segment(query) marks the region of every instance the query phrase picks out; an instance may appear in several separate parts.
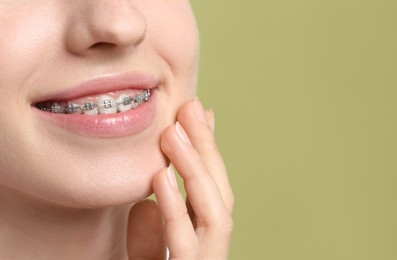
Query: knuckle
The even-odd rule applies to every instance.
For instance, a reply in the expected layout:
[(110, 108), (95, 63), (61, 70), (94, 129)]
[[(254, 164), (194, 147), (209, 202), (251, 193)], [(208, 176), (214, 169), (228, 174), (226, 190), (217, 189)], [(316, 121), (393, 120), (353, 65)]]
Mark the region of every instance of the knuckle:
[(190, 218), (187, 210), (185, 206), (184, 209), (179, 209), (181, 210), (176, 211), (174, 215), (169, 217), (167, 220), (168, 223), (177, 223), (175, 224), (181, 223), (185, 220)]
[(218, 233), (224, 235), (222, 236), (228, 237), (230, 236), (233, 230), (234, 226), (234, 222), (232, 217), (231, 214), (226, 214), (224, 217), (220, 218), (217, 222), (213, 224), (210, 228)]
[(175, 134), (175, 129), (172, 124), (166, 128), (161, 135), (160, 140), (160, 144), (162, 151), (167, 152), (169, 152), (171, 149), (172, 151), (172, 140), (174, 136), (175, 138), (176, 132)]
[(210, 137), (206, 138), (205, 138), (200, 142), (203, 148), (204, 149), (209, 152), (214, 153), (219, 153), (219, 150), (214, 137), (211, 135)]

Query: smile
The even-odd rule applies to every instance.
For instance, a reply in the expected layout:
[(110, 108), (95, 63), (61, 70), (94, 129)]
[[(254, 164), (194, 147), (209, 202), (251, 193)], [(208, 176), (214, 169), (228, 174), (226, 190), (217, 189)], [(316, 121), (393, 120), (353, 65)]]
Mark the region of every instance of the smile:
[(34, 106), (43, 111), (60, 114), (83, 114), (87, 115), (108, 114), (113, 114), (125, 112), (138, 107), (145, 102), (148, 102), (150, 99), (151, 93), (149, 89), (145, 89), (142, 93), (132, 96), (122, 93), (116, 98), (112, 97), (109, 95), (103, 95), (98, 97), (96, 102), (89, 100), (82, 103), (76, 103), (64, 101), (53, 101), (39, 102)]

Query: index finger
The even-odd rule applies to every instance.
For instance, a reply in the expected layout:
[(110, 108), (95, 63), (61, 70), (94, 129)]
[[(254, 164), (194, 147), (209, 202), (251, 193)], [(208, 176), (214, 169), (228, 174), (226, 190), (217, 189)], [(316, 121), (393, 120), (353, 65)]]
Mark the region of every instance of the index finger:
[(234, 203), (234, 197), (228, 177), (226, 167), (223, 160), (216, 143), (213, 130), (214, 120), (213, 112), (206, 113), (200, 101), (196, 97), (196, 100), (186, 103), (179, 111), (178, 116), (178, 120), (185, 130), (188, 135), (190, 140), (202, 159), (203, 163), (219, 189), (226, 206), (231, 213)]

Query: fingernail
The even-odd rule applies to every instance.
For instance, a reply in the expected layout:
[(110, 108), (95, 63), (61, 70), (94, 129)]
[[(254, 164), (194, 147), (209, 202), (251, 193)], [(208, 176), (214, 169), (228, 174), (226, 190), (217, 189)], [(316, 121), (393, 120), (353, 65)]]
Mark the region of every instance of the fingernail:
[(189, 138), (186, 132), (180, 124), (179, 122), (176, 122), (176, 130), (180, 138), (185, 144), (190, 145), (191, 145), (190, 139)]
[(205, 112), (205, 111), (202, 104), (198, 98), (197, 96), (194, 101), (194, 112), (197, 118), (202, 124), (206, 125), (208, 124), (207, 119)]
[(178, 186), (176, 178), (172, 165), (170, 164), (167, 170), (167, 175), (170, 186), (176, 190), (178, 190)]
[(215, 125), (215, 121), (214, 112), (212, 109), (209, 112), (208, 110), (207, 117), (208, 124), (214, 134)]

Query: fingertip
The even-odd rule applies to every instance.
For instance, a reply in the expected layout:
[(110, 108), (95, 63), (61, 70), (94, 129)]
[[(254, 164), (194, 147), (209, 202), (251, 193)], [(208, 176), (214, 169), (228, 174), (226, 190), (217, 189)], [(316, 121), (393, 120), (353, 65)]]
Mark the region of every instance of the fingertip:
[(214, 114), (212, 110), (208, 111), (205, 111), (202, 104), (198, 98), (193, 101), (188, 102), (182, 106), (178, 113), (177, 120), (186, 131), (190, 139), (195, 147), (201, 143), (209, 140), (213, 139), (213, 135), (215, 126)]
[(175, 174), (175, 170), (174, 172), (173, 167), (171, 164), (167, 167), (165, 167), (160, 170), (159, 171), (153, 178), (153, 188), (155, 192), (156, 193), (165, 187), (165, 185), (167, 189), (169, 187), (176, 191), (179, 191), (177, 180)]
[(183, 125), (187, 121), (189, 117), (192, 118), (194, 118), (194, 104), (196, 99), (194, 99), (194, 100), (186, 102), (186, 103), (182, 105), (178, 112), (177, 117), (177, 121), (181, 122)]
[(168, 168), (166, 167), (164, 167), (161, 169), (154, 175), (152, 184), (154, 192), (158, 191), (161, 188), (165, 173), (166, 173)]
[(160, 138), (160, 146), (161, 150), (165, 153), (170, 150), (170, 141), (172, 138), (173, 125), (169, 126), (168, 126), (163, 132)]
[(177, 134), (181, 141), (187, 145), (191, 146), (192, 144), (188, 135), (185, 130), (178, 121), (177, 121), (175, 125), (175, 129)]
[(158, 204), (162, 209), (164, 205), (168, 205), (174, 201), (179, 194), (178, 184), (176, 178), (174, 170), (172, 164), (168, 167), (164, 167), (154, 176), (153, 181), (153, 189), (157, 199)]
[(133, 223), (137, 221), (140, 221), (147, 218), (152, 219), (152, 222), (156, 220), (157, 219), (160, 223), (161, 221), (161, 213), (160, 209), (158, 205), (155, 201), (147, 199), (133, 205), (129, 213), (129, 223)]
[(156, 202), (149, 200), (145, 200), (135, 204), (130, 210), (128, 220), (127, 243), (127, 249), (130, 256), (145, 256), (149, 258), (159, 257), (165, 255), (165, 251), (166, 247), (164, 239), (164, 220), (160, 209)]
[(169, 158), (172, 153), (173, 154), (177, 155), (185, 153), (192, 147), (192, 142), (187, 132), (183, 126), (177, 121), (175, 124), (168, 127), (166, 129), (163, 133), (160, 140), (160, 148)]
[(138, 202), (133, 205), (130, 211), (142, 209), (141, 208), (151, 207), (149, 208), (157, 207), (157, 203), (153, 200), (149, 199), (144, 199), (146, 200), (140, 201)]

